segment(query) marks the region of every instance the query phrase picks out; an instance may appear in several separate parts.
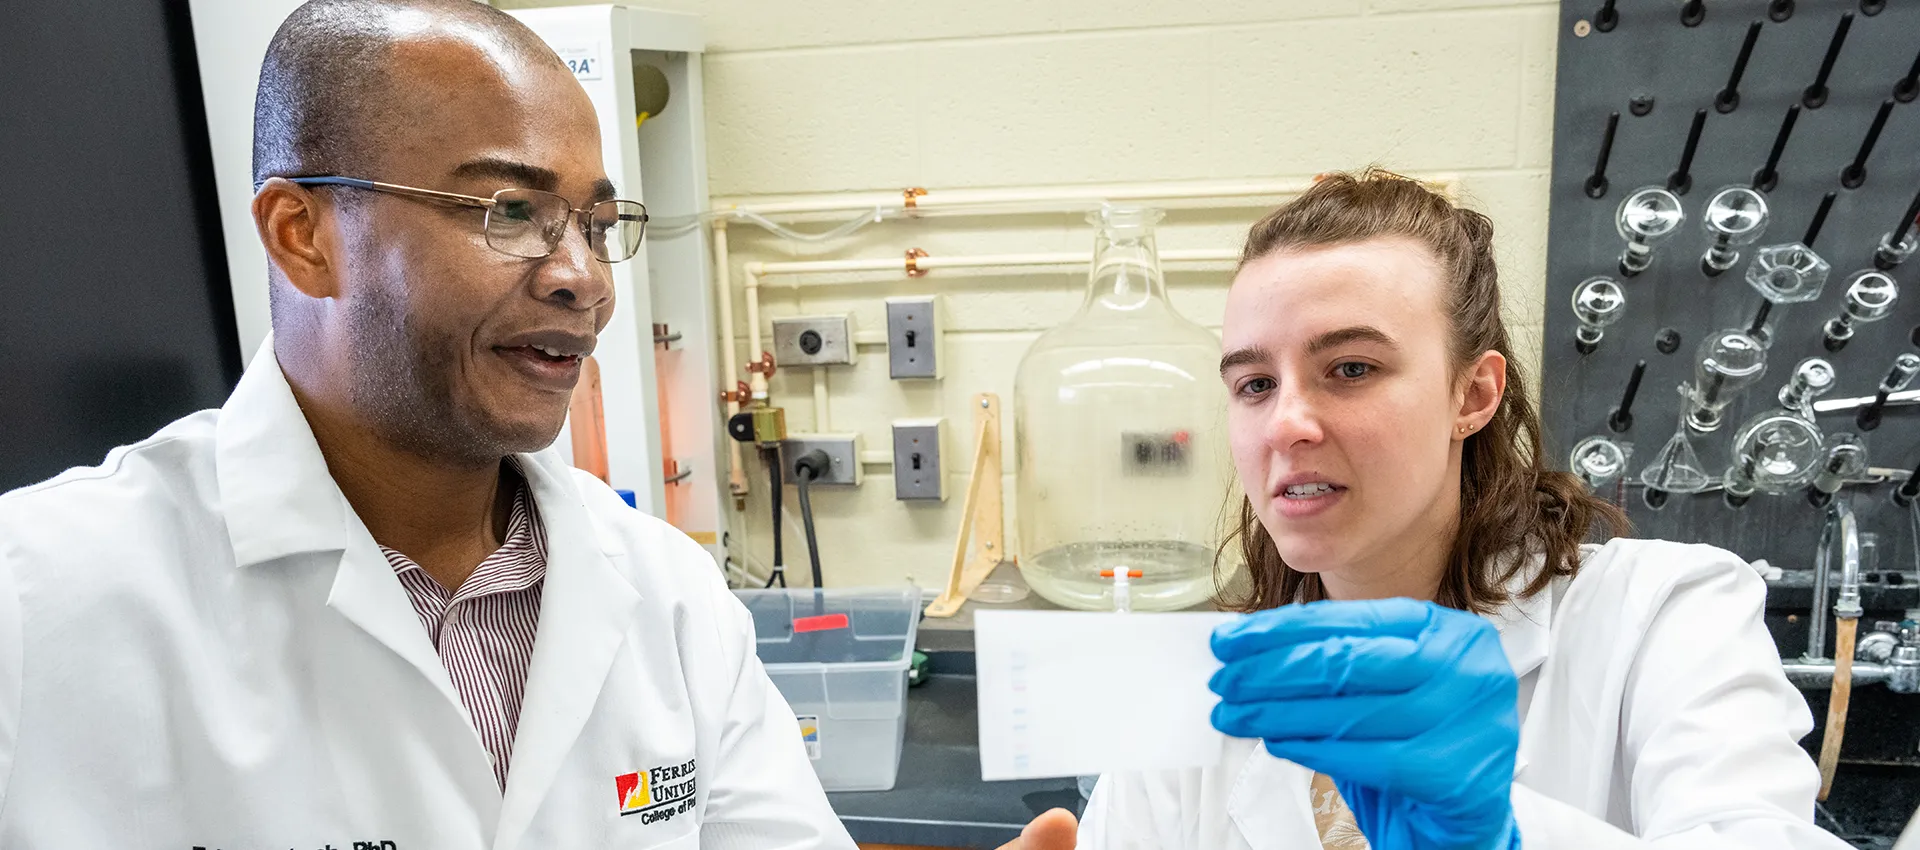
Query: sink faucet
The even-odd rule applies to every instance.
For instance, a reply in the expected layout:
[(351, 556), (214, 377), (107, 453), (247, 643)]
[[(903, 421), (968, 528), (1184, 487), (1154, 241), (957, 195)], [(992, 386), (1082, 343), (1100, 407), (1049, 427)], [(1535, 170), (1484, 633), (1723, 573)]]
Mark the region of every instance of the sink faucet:
[(1825, 660), (1828, 618), (1829, 573), (1837, 535), (1841, 558), (1842, 575), (1838, 598), (1834, 603), (1832, 616), (1855, 619), (1861, 615), (1859, 584), (1860, 562), (1860, 543), (1857, 523), (1853, 510), (1844, 498), (1831, 500), (1827, 505), (1815, 566), (1812, 606), (1809, 615), (1809, 640), (1806, 661)]
[(1842, 563), (1841, 589), (1832, 610), (1840, 629), (1837, 649), (1832, 664), (1833, 676), (1824, 737), (1818, 760), (1821, 784), (1815, 800), (1824, 801), (1829, 795), (1843, 740), (1851, 693), (1858, 619), (1862, 612), (1859, 593), (1860, 543), (1856, 518), (1845, 498), (1828, 499), (1816, 561), (1815, 587), (1809, 627), (1809, 660), (1824, 658), (1827, 614), (1825, 609), (1832, 555), (1836, 541), (1841, 551)]

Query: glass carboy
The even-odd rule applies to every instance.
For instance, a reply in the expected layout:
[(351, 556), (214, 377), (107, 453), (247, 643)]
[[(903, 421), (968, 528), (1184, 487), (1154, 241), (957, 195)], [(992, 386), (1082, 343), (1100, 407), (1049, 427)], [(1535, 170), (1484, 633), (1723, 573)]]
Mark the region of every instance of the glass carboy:
[(1137, 610), (1175, 610), (1204, 602), (1214, 591), (1213, 564), (1231, 477), (1224, 431), (1225, 393), (1218, 376), (1219, 340), (1211, 331), (1180, 316), (1168, 302), (1153, 233), (1160, 210), (1108, 207), (1088, 217), (1099, 228), (1085, 302), (1077, 314), (1037, 339), (1018, 367), (1015, 390), (1018, 519), (1022, 573), (1033, 590), (1060, 606), (1092, 610), (1112, 610), (1114, 575), (1128, 576), (1131, 607)]

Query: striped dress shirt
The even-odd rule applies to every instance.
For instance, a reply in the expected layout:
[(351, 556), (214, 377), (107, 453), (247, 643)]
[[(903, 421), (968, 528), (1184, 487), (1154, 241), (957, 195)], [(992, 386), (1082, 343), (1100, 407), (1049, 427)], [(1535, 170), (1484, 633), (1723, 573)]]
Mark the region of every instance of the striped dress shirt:
[(521, 481), (512, 506), (505, 543), (480, 564), (456, 592), (450, 592), (411, 559), (390, 547), (381, 547), (429, 635), (474, 726), (488, 752), (500, 787), (505, 790), (515, 731), (522, 706), (538, 621), (547, 557), (544, 532), (527, 486)]

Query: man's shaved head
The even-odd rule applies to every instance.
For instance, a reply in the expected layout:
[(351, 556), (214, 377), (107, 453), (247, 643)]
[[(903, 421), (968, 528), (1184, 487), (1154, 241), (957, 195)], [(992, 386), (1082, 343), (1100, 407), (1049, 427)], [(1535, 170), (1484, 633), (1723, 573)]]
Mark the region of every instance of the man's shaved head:
[(556, 66), (564, 74), (565, 65), (539, 37), (511, 15), (474, 0), (312, 0), (297, 8), (280, 26), (266, 51), (257, 92), (254, 122), (253, 179), (255, 186), (269, 177), (329, 174), (363, 176), (380, 165), (378, 155), (397, 133), (412, 128), (405, 106), (408, 80), (395, 78), (392, 51), (403, 42), (437, 38), (459, 39), (487, 46), (504, 60)]
[(479, 468), (549, 444), (562, 425), (580, 364), (613, 311), (612, 273), (591, 253), (583, 217), (573, 217), (549, 256), (531, 258), (495, 249), (488, 237), (490, 209), (346, 186), (303, 186), (279, 177), (334, 175), (485, 199), (507, 189), (551, 192), (576, 211), (612, 197), (593, 103), (562, 61), (531, 31), (507, 14), (470, 0), (314, 0), (296, 10), (275, 35), (262, 68), (256, 113), (253, 214), (268, 256), (275, 353), (316, 429), (372, 434), (415, 455)]

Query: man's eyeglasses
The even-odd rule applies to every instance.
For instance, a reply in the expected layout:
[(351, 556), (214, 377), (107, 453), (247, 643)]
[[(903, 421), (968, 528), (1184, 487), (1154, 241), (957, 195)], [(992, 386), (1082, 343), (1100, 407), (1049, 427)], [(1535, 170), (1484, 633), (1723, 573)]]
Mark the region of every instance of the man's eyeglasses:
[(648, 218), (643, 203), (626, 200), (603, 200), (584, 210), (571, 207), (571, 202), (559, 195), (539, 190), (513, 188), (503, 189), (486, 198), (338, 176), (285, 177), (294, 184), (343, 186), (486, 209), (484, 229), (487, 244), (493, 249), (512, 256), (532, 259), (546, 257), (554, 252), (576, 214), (593, 256), (604, 263), (616, 263), (632, 258), (639, 250)]

